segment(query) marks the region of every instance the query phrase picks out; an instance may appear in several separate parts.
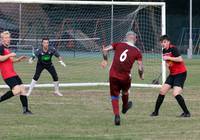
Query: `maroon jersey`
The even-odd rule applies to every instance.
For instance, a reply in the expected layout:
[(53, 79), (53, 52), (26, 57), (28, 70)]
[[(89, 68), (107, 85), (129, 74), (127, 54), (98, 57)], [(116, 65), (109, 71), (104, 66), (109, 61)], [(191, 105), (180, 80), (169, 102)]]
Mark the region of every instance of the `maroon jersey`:
[[(11, 77), (16, 76), (18, 75), (16, 73), (13, 66), (13, 62), (11, 58), (8, 58), (8, 59), (2, 62), (0, 62), (0, 66), (1, 74), (4, 80)], [(2, 45), (1, 43), (0, 46), (0, 55), (6, 55), (10, 53), (10, 50)]]
[(123, 80), (130, 79), (131, 74), (131, 70), (134, 62), (136, 61), (134, 60), (142, 60), (142, 55), (139, 49), (135, 46), (129, 43), (123, 42), (119, 43), (116, 43), (112, 44), (112, 46), (115, 52), (114, 51), (114, 56), (112, 64), (110, 70), (110, 77), (115, 77), (115, 78)]
[[(176, 62), (168, 60), (166, 62), (170, 72), (170, 75), (174, 75), (179, 74), (185, 72), (186, 72), (186, 67), (184, 63), (185, 62)], [(178, 57), (180, 56), (180, 54), (176, 47), (174, 45), (170, 45), (170, 47), (166, 50), (167, 49), (163, 49), (163, 56)]]

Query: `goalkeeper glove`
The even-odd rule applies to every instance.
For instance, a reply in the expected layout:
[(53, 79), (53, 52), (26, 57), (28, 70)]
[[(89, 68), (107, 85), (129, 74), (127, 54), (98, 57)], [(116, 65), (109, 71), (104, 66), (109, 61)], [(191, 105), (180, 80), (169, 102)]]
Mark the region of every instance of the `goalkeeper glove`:
[(35, 54), (33, 53), (32, 52), (32, 56), (29, 58), (28, 63), (31, 64), (32, 64), (35, 58)]
[(66, 64), (61, 60), (59, 61), (62, 66), (66, 67)]
[(29, 58), (28, 63), (31, 64), (33, 63), (33, 58), (31, 58), (33, 57)]

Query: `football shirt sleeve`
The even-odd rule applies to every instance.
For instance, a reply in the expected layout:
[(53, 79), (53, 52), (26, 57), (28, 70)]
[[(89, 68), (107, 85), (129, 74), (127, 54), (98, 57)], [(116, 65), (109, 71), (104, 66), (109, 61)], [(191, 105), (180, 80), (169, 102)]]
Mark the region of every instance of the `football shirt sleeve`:
[(0, 48), (0, 55), (3, 55), (4, 49), (1, 45)]
[(177, 48), (175, 47), (172, 48), (172, 53), (174, 57), (179, 57), (180, 55), (180, 54)]
[(34, 55), (38, 57), (40, 52), (39, 48), (38, 50), (37, 48), (35, 52), (34, 50)]
[(53, 53), (55, 57), (60, 57), (60, 55), (56, 49), (57, 48), (51, 48), (53, 49)]
[(135, 58), (139, 61), (142, 61), (142, 53), (139, 51), (138, 50), (137, 58)]
[(117, 43), (113, 43), (110, 45), (114, 48), (112, 49), (115, 50), (117, 45)]

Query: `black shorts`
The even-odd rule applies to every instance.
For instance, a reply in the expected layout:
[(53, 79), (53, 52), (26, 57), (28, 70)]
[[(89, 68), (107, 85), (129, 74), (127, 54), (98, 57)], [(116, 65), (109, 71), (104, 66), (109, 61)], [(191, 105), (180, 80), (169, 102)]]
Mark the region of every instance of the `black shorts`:
[(13, 87), (17, 86), (15, 85), (19, 85), (23, 84), (22, 81), (19, 76), (16, 76), (12, 77), (5, 79), (5, 83), (11, 88), (9, 89), (13, 89)]
[(43, 70), (46, 69), (51, 75), (53, 79), (53, 81), (58, 81), (58, 78), (57, 73), (53, 64), (52, 63), (49, 65), (45, 65), (41, 63), (38, 62), (36, 67), (35, 74), (34, 74), (33, 78), (35, 81), (39, 81), (38, 80)]
[(183, 72), (185, 73), (181, 73), (176, 75), (169, 75), (166, 80), (165, 83), (166, 84), (167, 84), (171, 85), (172, 89), (175, 85), (176, 86), (183, 88), (184, 87), (184, 83), (186, 79), (187, 75), (187, 72)]

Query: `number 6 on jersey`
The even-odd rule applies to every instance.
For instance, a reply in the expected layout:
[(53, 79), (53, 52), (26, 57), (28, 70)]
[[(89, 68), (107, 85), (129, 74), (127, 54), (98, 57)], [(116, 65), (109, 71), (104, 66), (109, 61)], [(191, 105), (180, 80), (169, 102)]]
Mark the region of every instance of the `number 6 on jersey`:
[(120, 62), (124, 62), (126, 60), (127, 56), (128, 49), (126, 49), (120, 56)]

